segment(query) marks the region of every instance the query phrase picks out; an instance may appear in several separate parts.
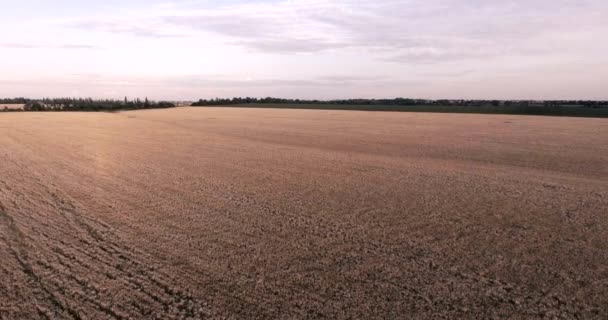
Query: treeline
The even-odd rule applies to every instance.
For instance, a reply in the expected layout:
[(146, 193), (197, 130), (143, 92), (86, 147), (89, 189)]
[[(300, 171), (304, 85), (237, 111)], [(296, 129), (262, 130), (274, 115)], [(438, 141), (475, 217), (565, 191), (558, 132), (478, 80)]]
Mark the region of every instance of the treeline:
[[(126, 98), (123, 100), (103, 99), (81, 98), (55, 98), (33, 99), (22, 98), (6, 99), (0, 99), (0, 104), (23, 104), (23, 111), (106, 111), (129, 110), (145, 109), (166, 108), (170, 108), (175, 107), (175, 103), (163, 101), (157, 102), (146, 99), (142, 100), (138, 98), (131, 100)], [(4, 111), (9, 111), (7, 107)]]
[(213, 106), (236, 107), (269, 108), (302, 109), (331, 110), (385, 111), (414, 112), (470, 113), (489, 114), (537, 115), (566, 116), (589, 117), (608, 117), (608, 101), (570, 100), (537, 101), (507, 100), (435, 100), (399, 98), (395, 99), (355, 99), (322, 101), (324, 100), (310, 100), (267, 98), (233, 98), (231, 99), (214, 99), (206, 100), (202, 99), (192, 104), (192, 106)]
[(20, 98), (0, 98), (0, 104), (25, 104), (30, 100), (22, 97), (18, 97)]
[(554, 100), (546, 101), (524, 100), (451, 100), (443, 99), (439, 100), (417, 99), (400, 98), (390, 99), (355, 99), (333, 100), (310, 100), (290, 99), (274, 98), (270, 97), (264, 98), (247, 97), (245, 98), (236, 97), (230, 98), (201, 99), (191, 105), (194, 106), (213, 106), (230, 105), (253, 104), (289, 104), (312, 105), (346, 105), (369, 106), (463, 106), (517, 106), (548, 107), (567, 106), (576, 107), (599, 108), (608, 108), (608, 101), (578, 100)]

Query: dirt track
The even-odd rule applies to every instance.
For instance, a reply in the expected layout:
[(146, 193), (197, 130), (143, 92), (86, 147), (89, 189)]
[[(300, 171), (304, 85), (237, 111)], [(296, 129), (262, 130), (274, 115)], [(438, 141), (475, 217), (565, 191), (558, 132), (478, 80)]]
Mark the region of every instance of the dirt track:
[(177, 109), (113, 113), (0, 113), (0, 319), (8, 319), (249, 318), (519, 318), (552, 317), (596, 319), (608, 318), (608, 121), (603, 119), (331, 111), (181, 108)]

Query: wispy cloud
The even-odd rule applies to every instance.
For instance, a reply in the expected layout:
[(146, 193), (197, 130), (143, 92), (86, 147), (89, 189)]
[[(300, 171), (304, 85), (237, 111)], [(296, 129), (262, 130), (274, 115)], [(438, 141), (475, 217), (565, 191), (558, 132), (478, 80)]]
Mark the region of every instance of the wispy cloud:
[[(384, 77), (362, 77), (333, 75), (313, 78), (289, 79), (265, 78), (259, 78), (231, 76), (221, 76), (216, 75), (212, 76), (192, 76), (166, 77), (154, 80), (152, 81), (157, 84), (161, 83), (165, 85), (176, 86), (211, 87), (215, 88), (228, 87), (234, 87), (238, 88), (249, 87), (338, 87), (350, 86), (365, 82), (371, 83), (386, 80), (388, 79)], [(151, 79), (141, 79), (141, 84), (146, 85), (150, 84)]]
[(328, 76), (323, 76), (316, 78), (319, 80), (326, 81), (349, 82), (366, 82), (379, 81), (390, 80), (392, 77), (382, 76), (366, 76), (344, 75), (326, 75)]
[(443, 0), (378, 1), (364, 0), (327, 1), (313, 0), (287, 0), (274, 3), (240, 3), (215, 7), (183, 10), (177, 2), (163, 9), (124, 19), (109, 18), (81, 19), (69, 22), (72, 27), (109, 32), (126, 33), (147, 37), (164, 37), (191, 36), (196, 37), (197, 33), (209, 33), (224, 37), (226, 43), (239, 45), (258, 52), (275, 53), (307, 53), (342, 49), (373, 50), (382, 60), (403, 63), (422, 63), (449, 61), (541, 51), (556, 43), (547, 43), (545, 36), (559, 32), (574, 32), (601, 26), (601, 15), (588, 17), (587, 21), (568, 24), (563, 22), (572, 20), (572, 16), (580, 17), (576, 12), (606, 12), (608, 6), (603, 1), (591, 0), (572, 1), (568, 0), (518, 0), (503, 2), (473, 0), (469, 1)]
[(10, 49), (56, 49), (79, 50), (83, 50), (100, 49), (100, 47), (94, 45), (82, 44), (49, 44), (39, 43), (17, 42), (11, 43), (0, 43), (0, 47)]
[[(73, 74), (69, 76), (40, 79), (39, 83), (81, 84), (107, 86), (124, 86), (141, 87), (156, 86), (160, 87), (164, 86), (193, 87), (209, 87), (213, 88), (230, 87), (314, 87), (333, 87), (354, 85), (361, 82), (366, 82), (371, 83), (388, 80), (388, 77), (364, 77), (331, 75), (327, 76), (312, 78), (291, 79), (269, 78), (254, 78), (247, 76), (209, 75), (195, 75), (152, 77), (122, 76), (105, 76), (98, 74)], [(14, 78), (12, 79), (0, 79), (0, 82), (18, 84), (31, 83), (31, 80)]]
[[(25, 88), (29, 90), (34, 89), (44, 95), (53, 96), (63, 96), (82, 95), (96, 97), (146, 96), (156, 99), (193, 99), (203, 97), (258, 96), (291, 96), (303, 98), (331, 99), (349, 97), (348, 93), (358, 86), (364, 84), (366, 88), (358, 91), (357, 96), (369, 96), (369, 92), (378, 89), (382, 89), (393, 86), (414, 86), (421, 85), (422, 81), (400, 81), (381, 76), (373, 77), (362, 77), (343, 75), (329, 75), (320, 77), (288, 79), (284, 78), (255, 78), (246, 76), (228, 75), (196, 75), (145, 77), (141, 76), (106, 76), (98, 74), (73, 74), (65, 77), (40, 77), (34, 80), (20, 77), (0, 78), (0, 95), (7, 88)], [(162, 92), (173, 92), (168, 95)]]
[(178, 31), (174, 31), (173, 28), (157, 22), (125, 19), (113, 19), (79, 18), (61, 22), (66, 26), (76, 28), (100, 31), (104, 32), (132, 34), (137, 36), (146, 37), (163, 38), (182, 37), (187, 34)]

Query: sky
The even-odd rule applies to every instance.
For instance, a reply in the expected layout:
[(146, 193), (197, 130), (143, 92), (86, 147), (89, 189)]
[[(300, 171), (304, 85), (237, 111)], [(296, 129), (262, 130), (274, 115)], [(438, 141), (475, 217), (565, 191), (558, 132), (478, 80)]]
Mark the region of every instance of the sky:
[(608, 0), (262, 0), (246, 1), (190, 0), (160, 1), (128, 0), (0, 0), (0, 97), (90, 97), (101, 98), (148, 97), (152, 99), (189, 100), (204, 98), (241, 96), (316, 99), (404, 97), (438, 99), (608, 99)]

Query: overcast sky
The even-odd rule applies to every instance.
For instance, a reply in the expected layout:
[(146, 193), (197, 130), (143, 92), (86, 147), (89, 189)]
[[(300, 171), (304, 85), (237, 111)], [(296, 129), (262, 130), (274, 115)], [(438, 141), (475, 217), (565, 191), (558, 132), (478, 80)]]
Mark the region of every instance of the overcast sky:
[(193, 0), (189, 1), (99, 0), (0, 0), (0, 97), (29, 96), (149, 97), (155, 99), (190, 99), (238, 96), (272, 96), (296, 98), (367, 98), (390, 97), (434, 98), (583, 99), (608, 99), (608, 0), (325, 0), (273, 0), (243, 1)]

